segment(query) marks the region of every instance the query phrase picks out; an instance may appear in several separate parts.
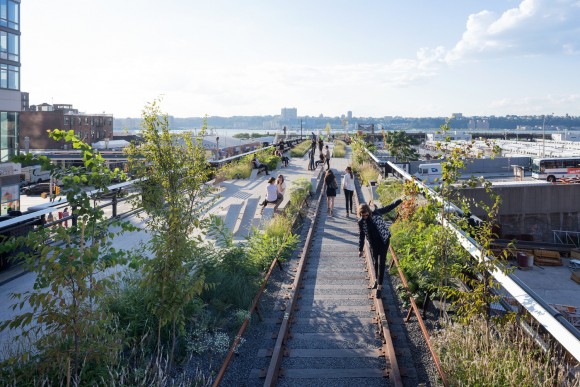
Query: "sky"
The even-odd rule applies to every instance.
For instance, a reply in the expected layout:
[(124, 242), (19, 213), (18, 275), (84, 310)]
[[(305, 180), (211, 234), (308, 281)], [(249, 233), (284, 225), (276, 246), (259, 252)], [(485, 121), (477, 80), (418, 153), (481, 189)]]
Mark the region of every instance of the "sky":
[(177, 117), (278, 115), (283, 107), (296, 107), (300, 116), (339, 116), (351, 110), (355, 117), (403, 116), (407, 117), (446, 116), (459, 112), (467, 116), (568, 114), (580, 116), (580, 0), (351, 0), (247, 0), (243, 1), (223, 0), (21, 0), (21, 90), (30, 93), (30, 104), (67, 103), (86, 113), (107, 113), (119, 118), (139, 117), (145, 105), (159, 98), (164, 112)]

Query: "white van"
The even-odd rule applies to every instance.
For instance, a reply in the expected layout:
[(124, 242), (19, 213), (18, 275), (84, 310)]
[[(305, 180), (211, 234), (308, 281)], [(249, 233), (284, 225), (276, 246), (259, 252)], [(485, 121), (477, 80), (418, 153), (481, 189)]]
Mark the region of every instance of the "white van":
[(415, 176), (424, 183), (429, 184), (435, 184), (441, 179), (442, 175), (442, 169), (441, 164), (437, 163), (430, 164), (421, 164), (419, 165), (417, 173), (415, 173)]
[(33, 165), (35, 166), (21, 167), (21, 180), (22, 184), (32, 184), (50, 180), (50, 171), (42, 170), (40, 165)]

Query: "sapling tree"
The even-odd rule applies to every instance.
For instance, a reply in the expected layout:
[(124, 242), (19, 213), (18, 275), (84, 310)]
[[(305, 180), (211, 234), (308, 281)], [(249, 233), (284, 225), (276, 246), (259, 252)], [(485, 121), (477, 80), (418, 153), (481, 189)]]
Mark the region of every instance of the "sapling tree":
[[(142, 198), (147, 218), (145, 226), (151, 237), (145, 247), (146, 253), (132, 263), (141, 269), (141, 286), (147, 288), (154, 296), (146, 300), (149, 310), (157, 319), (157, 351), (161, 352), (164, 347), (168, 350), (170, 364), (172, 363), (178, 334), (184, 331), (186, 320), (185, 310), (190, 301), (201, 294), (204, 284), (204, 276), (199, 263), (202, 237), (210, 221), (205, 215), (211, 203), (209, 198), (213, 188), (206, 184), (211, 172), (202, 143), (206, 125), (196, 137), (191, 133), (177, 134), (171, 132), (167, 115), (161, 112), (158, 101), (154, 101), (143, 110), (142, 134), (143, 142), (139, 144), (133, 144), (128, 151), (130, 167), (137, 177), (145, 178)], [(170, 331), (170, 343), (168, 348), (163, 345), (162, 332), (166, 326)]]

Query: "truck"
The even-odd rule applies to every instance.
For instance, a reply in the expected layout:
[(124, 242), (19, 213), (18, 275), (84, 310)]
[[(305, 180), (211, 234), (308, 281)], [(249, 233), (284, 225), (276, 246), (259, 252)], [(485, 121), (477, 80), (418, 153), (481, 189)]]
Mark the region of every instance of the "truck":
[(50, 180), (50, 171), (42, 170), (40, 165), (35, 165), (33, 166), (21, 167), (21, 182), (23, 185), (27, 185), (41, 182)]
[(416, 177), (424, 183), (429, 185), (436, 184), (441, 179), (442, 175), (442, 168), (440, 163), (433, 163), (429, 164), (420, 164), (417, 172), (414, 176)]

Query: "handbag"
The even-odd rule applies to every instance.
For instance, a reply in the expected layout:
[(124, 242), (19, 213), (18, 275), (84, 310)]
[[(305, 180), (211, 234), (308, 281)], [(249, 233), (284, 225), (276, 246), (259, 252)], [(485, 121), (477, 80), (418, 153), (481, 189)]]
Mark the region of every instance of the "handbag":
[(338, 185), (336, 181), (336, 180), (335, 178), (332, 182), (331, 187), (332, 188), (336, 190), (337, 188), (338, 190)]

